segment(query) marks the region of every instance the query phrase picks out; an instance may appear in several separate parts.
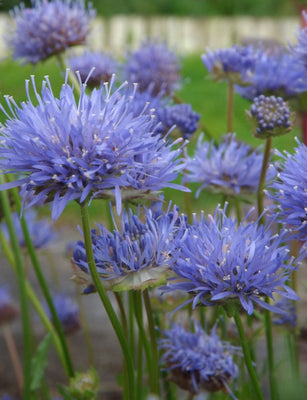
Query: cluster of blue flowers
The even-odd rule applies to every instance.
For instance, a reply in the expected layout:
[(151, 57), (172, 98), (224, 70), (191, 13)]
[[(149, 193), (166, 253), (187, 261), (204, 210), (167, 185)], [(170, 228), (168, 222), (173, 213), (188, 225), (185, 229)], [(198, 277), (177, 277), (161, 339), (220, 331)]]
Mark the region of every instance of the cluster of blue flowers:
[[(198, 130), (200, 117), (189, 104), (178, 101), (174, 93), (180, 86), (180, 65), (177, 55), (162, 42), (147, 39), (137, 49), (127, 53), (125, 62), (119, 63), (112, 55), (87, 50), (80, 54), (72, 53), (66, 57), (72, 72), (67, 70), (59, 95), (54, 94), (48, 77), (43, 81), (41, 91), (37, 88), (34, 76), (26, 82), (27, 99), (19, 105), (11, 96), (5, 96), (6, 104), (0, 106), (6, 120), (0, 127), (0, 169), (11, 176), (0, 188), (5, 190), (20, 186), (25, 220), (35, 248), (42, 248), (54, 240), (55, 234), (49, 223), (36, 220), (36, 213), (25, 209), (51, 203), (52, 219), (57, 219), (72, 200), (84, 207), (89, 207), (93, 199), (107, 199), (110, 203), (110, 214), (113, 230), (104, 223), (88, 233), (83, 212), (83, 238), (74, 245), (72, 260), (76, 282), (83, 284), (83, 294), (98, 291), (106, 306), (104, 290), (115, 292), (125, 322), (125, 305), (121, 304), (125, 292), (143, 292), (149, 326), (154, 331), (147, 290), (158, 288), (165, 294), (182, 292), (177, 309), (190, 303), (192, 311), (199, 306), (212, 307), (250, 316), (263, 311), (276, 313), (275, 324), (296, 325), (295, 302), (299, 298), (292, 286), (292, 278), (306, 254), (307, 226), (307, 147), (300, 143), (294, 153), (277, 154), (282, 161), (272, 164), (272, 156), (239, 141), (233, 132), (223, 136), (219, 142), (204, 140), (204, 133), (199, 135), (193, 157), (185, 147), (192, 134)], [(287, 100), (298, 96), (307, 90), (307, 31), (304, 27), (299, 33), (297, 45), (288, 50), (281, 49), (269, 51), (257, 46), (234, 46), (202, 54), (201, 60), (214, 80), (225, 81), (240, 94), (253, 102), (247, 115), (254, 125), (256, 138), (266, 138), (286, 133), (292, 128), (292, 117)], [(194, 394), (204, 390), (212, 392), (222, 390), (235, 398), (228, 384), (240, 374), (232, 356), (241, 352), (237, 348), (218, 339), (219, 323), (217, 318), (209, 335), (199, 323), (194, 322), (190, 333), (180, 324), (170, 322), (170, 329), (160, 329), (159, 345), (162, 352), (161, 362), (170, 379), (180, 387)], [(11, 13), (14, 25), (6, 37), (14, 58), (26, 63), (36, 64), (73, 46), (85, 44), (95, 12), (82, 0), (34, 0), (31, 9), (22, 6)], [(188, 184), (197, 184), (196, 198), (208, 190), (222, 194), (237, 205), (239, 200), (255, 200), (255, 194), (262, 195), (263, 186), (267, 186), (265, 193), (275, 204), (251, 221), (251, 209), (241, 221), (233, 217), (227, 202), (207, 217), (190, 212), (186, 201), (187, 215), (179, 213), (179, 208), (170, 204), (164, 212), (160, 190), (168, 188), (189, 192)], [(65, 335), (81, 328), (78, 305), (64, 294), (55, 294), (52, 299)], [(0, 286), (0, 325), (17, 315), (6, 288)], [(20, 247), (26, 247), (19, 214), (13, 213), (13, 224)], [(297, 254), (292, 256), (289, 242), (294, 238), (305, 242)], [(139, 327), (150, 371), (154, 353), (148, 356), (149, 346)], [(3, 221), (0, 228), (4, 238), (11, 238)], [(135, 305), (136, 317), (139, 323), (142, 305)], [(46, 306), (46, 313), (57, 329), (51, 310)], [(99, 274), (96, 281), (91, 264)], [(283, 224), (276, 234), (276, 222)], [(180, 132), (179, 138), (172, 135), (175, 130)], [(151, 201), (150, 207), (141, 203)]]

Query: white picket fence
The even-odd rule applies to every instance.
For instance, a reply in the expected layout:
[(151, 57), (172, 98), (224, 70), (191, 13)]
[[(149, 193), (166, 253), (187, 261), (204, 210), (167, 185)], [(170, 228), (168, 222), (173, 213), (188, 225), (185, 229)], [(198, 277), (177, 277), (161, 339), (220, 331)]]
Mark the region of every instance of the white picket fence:
[[(140, 41), (148, 37), (155, 37), (162, 38), (169, 45), (181, 54), (201, 53), (208, 47), (213, 48), (227, 47), (233, 44), (257, 40), (263, 40), (276, 41), (282, 44), (293, 43), (298, 27), (298, 18), (293, 17), (276, 19), (270, 18), (238, 17), (204, 17), (196, 18), (167, 16), (151, 17), (118, 15), (108, 19), (96, 18), (93, 25), (89, 41), (90, 46), (96, 50), (105, 50), (120, 55), (129, 45), (133, 48), (137, 47)], [(0, 19), (0, 34), (2, 38), (8, 19), (7, 14), (1, 14)], [(5, 56), (6, 52), (5, 41), (1, 39), (0, 44), (0, 57)]]

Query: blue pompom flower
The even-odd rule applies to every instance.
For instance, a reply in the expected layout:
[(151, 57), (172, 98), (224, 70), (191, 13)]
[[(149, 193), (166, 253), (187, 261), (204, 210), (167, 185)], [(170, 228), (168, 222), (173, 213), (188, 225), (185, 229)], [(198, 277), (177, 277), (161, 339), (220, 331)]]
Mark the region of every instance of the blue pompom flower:
[(280, 311), (277, 307), (266, 302), (263, 298), (268, 297), (274, 300), (274, 293), (293, 300), (298, 300), (298, 296), (287, 284), (291, 276), (292, 271), (296, 268), (295, 260), (290, 256), (290, 250), (285, 243), (287, 239), (287, 232), (281, 231), (279, 235), (273, 235), (270, 229), (270, 225), (259, 225), (255, 222), (248, 223), (242, 222), (238, 225), (236, 221), (225, 215), (225, 210), (217, 209), (214, 215), (207, 219), (202, 215), (198, 222), (195, 216), (193, 226), (188, 227), (183, 241), (181, 237), (177, 244), (181, 251), (173, 266), (174, 272), (178, 275), (179, 281), (169, 282), (166, 288), (173, 290), (179, 289), (191, 294), (193, 298), (193, 307), (199, 304), (211, 306), (217, 304), (225, 305), (234, 303), (240, 304), (249, 314), (253, 313), (254, 303), (262, 307), (276, 312)]
[(124, 76), (128, 81), (138, 83), (138, 91), (150, 90), (155, 95), (160, 93), (171, 94), (177, 89), (178, 89), (180, 77), (180, 66), (177, 55), (168, 48), (166, 44), (155, 41), (148, 40), (143, 42), (139, 48), (128, 55), (126, 64), (124, 67)]
[[(144, 215), (133, 214), (131, 210), (122, 212), (121, 229), (117, 229), (111, 232), (102, 225), (98, 225), (98, 232), (92, 231), (93, 252), (98, 272), (106, 288), (115, 291), (134, 290), (157, 286), (165, 282), (170, 273), (173, 260), (171, 256), (174, 235), (180, 229), (181, 221), (176, 208), (166, 213), (161, 212), (161, 206), (156, 210), (156, 206), (152, 209), (144, 209)], [(88, 277), (84, 275), (89, 273), (84, 243), (80, 241), (76, 246), (73, 255), (73, 262), (79, 267), (80, 271), (75, 269), (77, 281), (89, 285), (85, 292), (91, 291)]]
[[(194, 156), (190, 157), (186, 155), (185, 167), (183, 180), (186, 182), (195, 182), (200, 184), (196, 196), (204, 189), (233, 196), (251, 194), (256, 193), (259, 183), (263, 157), (263, 153), (257, 149), (255, 150), (248, 145), (237, 140), (235, 136), (228, 134), (217, 145), (212, 142), (203, 141), (203, 134), (199, 137), (196, 150)], [(267, 172), (267, 180), (272, 179), (276, 174), (275, 166), (271, 165)]]
[(91, 88), (102, 85), (105, 82), (109, 82), (111, 79), (113, 74), (117, 72), (118, 67), (118, 63), (109, 54), (87, 50), (80, 54), (71, 55), (68, 59), (68, 67), (75, 72), (79, 72), (82, 82), (86, 82), (87, 86), (91, 87)]
[(179, 157), (181, 148), (172, 149), (178, 141), (171, 143), (159, 135), (155, 135), (156, 122), (151, 113), (134, 114), (133, 107), (134, 95), (126, 89), (124, 84), (112, 93), (113, 79), (110, 84), (95, 90), (88, 96), (85, 92), (85, 86), (81, 87), (81, 96), (76, 100), (73, 88), (66, 82), (62, 87), (59, 99), (53, 95), (48, 78), (43, 83), (41, 95), (37, 92), (33, 76), (32, 82), (37, 104), (32, 102), (27, 81), (27, 89), (28, 101), (18, 106), (11, 97), (6, 97), (11, 116), (1, 107), (9, 118), (1, 128), (2, 138), (0, 144), (1, 151), (0, 168), (6, 173), (11, 172), (24, 175), (11, 183), (2, 185), (0, 189), (23, 185), (21, 193), (27, 206), (52, 201), (52, 218), (57, 219), (69, 201), (76, 200), (80, 203), (94, 196), (115, 197), (118, 212), (120, 212), (122, 195), (125, 199), (131, 197), (138, 198), (151, 191), (159, 190), (166, 186), (184, 190), (182, 186), (170, 183), (177, 177), (178, 172), (182, 167)]
[(273, 95), (280, 96), (286, 99), (294, 97), (307, 90), (307, 75), (305, 67), (299, 63), (297, 57), (290, 53), (283, 50), (272, 52), (262, 52), (257, 59), (253, 72), (249, 78), (249, 85), (245, 86), (236, 85), (235, 90), (242, 96), (251, 101), (257, 96), (263, 94), (268, 96)]
[(239, 348), (232, 346), (228, 343), (222, 342), (217, 335), (215, 327), (209, 335), (202, 329), (200, 325), (194, 322), (194, 332), (187, 331), (181, 324), (172, 324), (171, 329), (162, 331), (162, 337), (159, 341), (159, 346), (163, 353), (161, 360), (166, 369), (170, 374), (170, 379), (183, 389), (195, 394), (202, 390), (206, 390), (210, 392), (221, 390), (225, 391), (232, 395), (228, 386), (229, 381), (237, 378), (238, 374), (238, 368), (233, 359), (233, 355), (239, 352)]
[(201, 59), (204, 65), (215, 81), (226, 81), (230, 83), (243, 84), (248, 84), (251, 75), (255, 67), (257, 56), (258, 58), (258, 51), (252, 46), (241, 46), (235, 45), (228, 48), (218, 49), (214, 51), (208, 49), (206, 53), (201, 56)]
[(287, 152), (284, 154), (278, 153), (283, 159), (281, 163), (281, 169), (276, 179), (272, 184), (267, 194), (275, 201), (277, 205), (274, 209), (274, 216), (277, 214), (278, 221), (284, 224), (295, 237), (305, 242), (307, 239), (307, 147), (302, 143), (298, 142), (299, 146), (295, 150), (294, 155)]
[(89, 26), (91, 21), (94, 17), (95, 13), (90, 7), (87, 11), (84, 0), (54, 0), (50, 1), (42, 0), (32, 0), (33, 8), (26, 8), (22, 5), (19, 9), (17, 6), (11, 14), (13, 21), (13, 26), (6, 38), (8, 46), (12, 49), (14, 59), (19, 59), (24, 63), (30, 63), (35, 64), (46, 59), (51, 56), (63, 52), (69, 47), (77, 45), (84, 44), (90, 29)]

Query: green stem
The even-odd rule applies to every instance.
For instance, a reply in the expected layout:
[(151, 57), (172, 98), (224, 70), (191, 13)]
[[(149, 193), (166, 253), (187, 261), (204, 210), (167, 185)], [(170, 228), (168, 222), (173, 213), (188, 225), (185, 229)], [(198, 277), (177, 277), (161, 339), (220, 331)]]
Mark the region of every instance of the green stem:
[(239, 312), (235, 312), (234, 318), (238, 331), (241, 342), (242, 347), (246, 366), (248, 371), (255, 390), (255, 394), (256, 394), (258, 400), (264, 400), (260, 387), (257, 375), (253, 366), (251, 356), (250, 354), (248, 345), (243, 326), (240, 316)]
[(153, 369), (151, 349), (144, 327), (142, 312), (142, 299), (140, 291), (133, 291), (132, 294), (133, 295), (134, 313), (137, 323), (139, 331), (139, 339), (142, 343), (145, 351), (146, 356), (149, 381), (150, 393), (155, 393), (155, 385), (153, 379), (154, 375), (153, 373)]
[[(276, 381), (275, 372), (274, 351), (273, 347), (272, 328), (271, 314), (269, 310), (265, 309), (264, 313), (265, 319), (265, 330), (267, 346), (268, 360), (269, 374), (270, 390), (271, 396), (271, 400), (276, 400), (279, 398), (278, 395)], [(267, 302), (269, 302), (269, 299), (266, 299)]]
[[(24, 237), (34, 270), (38, 281), (43, 293), (52, 317), (52, 321), (58, 334), (59, 339), (63, 350), (63, 354), (65, 358), (66, 368), (69, 373), (69, 377), (74, 377), (74, 372), (73, 365), (69, 353), (69, 351), (64, 333), (62, 327), (61, 323), (57, 314), (47, 282), (46, 281), (39, 262), (28, 228), (24, 217), (21, 217), (21, 224)], [(22, 208), (21, 203), (17, 189), (13, 189), (12, 192), (16, 206), (18, 212), (20, 213)]]
[(142, 399), (143, 379), (143, 344), (141, 339), (139, 335), (138, 347), (137, 360), (137, 376), (136, 395), (136, 400), (140, 400)]
[[(51, 333), (55, 348), (65, 369), (66, 367), (65, 358), (64, 358), (60, 341), (51, 323), (35, 293), (27, 280), (25, 282), (27, 295), (34, 308), (41, 320), (47, 331)], [(6, 257), (10, 264), (15, 275), (17, 276), (17, 271), (16, 267), (13, 253), (4, 236), (2, 230), (0, 230), (0, 239), (1, 247)], [(69, 371), (66, 370), (67, 376)]]
[[(264, 210), (263, 200), (264, 194), (263, 190), (265, 185), (266, 173), (270, 158), (271, 149), (272, 143), (272, 139), (270, 136), (266, 141), (265, 150), (263, 158), (262, 168), (259, 183), (257, 194), (258, 216), (260, 217)], [(260, 220), (260, 223), (264, 224), (264, 216), (262, 216)]]
[(237, 220), (237, 224), (240, 224), (242, 220), (242, 215), (241, 204), (239, 200), (235, 196), (234, 201), (235, 207)]
[[(30, 315), (25, 281), (25, 275), (22, 260), (22, 256), (18, 240), (15, 231), (11, 213), (9, 200), (7, 191), (1, 191), (0, 194), (1, 203), (6, 222), (8, 229), (13, 250), (13, 254), (17, 272), (17, 277), (20, 301), (22, 325), (23, 345), (23, 372), (24, 376), (23, 397), (25, 400), (30, 399), (31, 361), (31, 330)], [(0, 183), (4, 184), (3, 174), (0, 177)]]
[(111, 302), (101, 282), (95, 263), (93, 251), (92, 247), (91, 234), (88, 211), (88, 203), (85, 202), (80, 205), (85, 247), (88, 265), (94, 284), (102, 303), (103, 304), (121, 346), (129, 378), (128, 381), (129, 386), (128, 389), (131, 400), (134, 396), (134, 365), (132, 357), (130, 353), (127, 341), (117, 316), (114, 310)]
[(234, 88), (233, 83), (229, 83), (228, 88), (227, 108), (227, 133), (233, 133), (233, 108), (234, 92)]
[(143, 297), (147, 316), (151, 347), (152, 363), (152, 369), (153, 391), (154, 394), (160, 395), (159, 372), (159, 360), (157, 346), (157, 341), (155, 325), (150, 300), (148, 289), (143, 290)]

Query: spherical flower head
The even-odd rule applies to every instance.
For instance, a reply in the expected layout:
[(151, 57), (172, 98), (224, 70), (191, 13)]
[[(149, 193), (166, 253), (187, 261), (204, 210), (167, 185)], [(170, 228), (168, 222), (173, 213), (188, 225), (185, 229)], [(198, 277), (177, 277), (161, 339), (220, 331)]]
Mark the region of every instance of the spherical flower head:
[(139, 48), (128, 55), (126, 64), (124, 67), (124, 75), (127, 80), (138, 83), (138, 90), (142, 91), (147, 90), (151, 90), (154, 95), (156, 95), (162, 92), (166, 94), (171, 94), (179, 87), (180, 73), (180, 67), (177, 55), (168, 48), (166, 44), (149, 40), (143, 42)]
[(184, 190), (183, 186), (169, 183), (175, 179), (182, 168), (180, 156), (181, 147), (172, 148), (181, 140), (171, 143), (161, 136), (154, 133), (158, 122), (148, 113), (134, 115), (132, 104), (135, 99), (124, 83), (112, 93), (114, 81), (95, 90), (90, 94), (86, 94), (84, 84), (81, 88), (81, 96), (76, 100), (73, 88), (66, 81), (62, 87), (59, 98), (54, 97), (48, 77), (43, 83), (41, 95), (37, 92), (33, 76), (32, 82), (37, 104), (32, 102), (27, 81), (28, 101), (18, 106), (11, 97), (6, 97), (11, 116), (0, 106), (8, 118), (1, 128), (2, 139), (0, 145), (2, 158), (0, 160), (1, 169), (6, 173), (13, 172), (24, 176), (12, 182), (1, 186), (0, 190), (22, 185), (21, 194), (27, 207), (48, 202), (52, 204), (52, 219), (58, 218), (70, 200), (75, 200), (81, 203), (93, 197), (115, 198), (119, 214), (122, 199), (138, 198), (151, 192), (159, 190), (166, 186)]
[[(98, 272), (106, 288), (114, 291), (137, 290), (164, 284), (170, 272), (172, 243), (173, 237), (179, 228), (177, 211), (175, 207), (171, 213), (156, 214), (150, 209), (145, 209), (143, 219), (140, 214), (133, 214), (131, 210), (123, 212), (120, 230), (116, 229), (111, 233), (102, 225), (98, 225), (98, 232), (92, 230), (92, 239), (94, 256)], [(73, 255), (73, 261), (85, 274), (89, 274), (84, 242), (79, 241), (76, 246)], [(88, 279), (84, 274), (80, 275), (76, 270), (76, 277), (81, 284), (84, 277), (84, 284), (89, 284)], [(86, 292), (90, 291), (87, 287)]]
[(245, 220), (239, 224), (231, 218), (225, 215), (225, 210), (218, 210), (206, 220), (202, 214), (200, 221), (194, 220), (194, 224), (188, 228), (184, 236), (185, 240), (180, 239), (181, 252), (173, 266), (173, 270), (178, 276), (179, 282), (169, 282), (167, 286), (171, 289), (181, 289), (193, 295), (193, 307), (199, 304), (211, 306), (218, 304), (225, 306), (231, 305), (243, 307), (249, 315), (253, 313), (255, 303), (259, 306), (277, 312), (282, 312), (278, 307), (271, 305), (265, 301), (265, 297), (273, 298), (274, 293), (296, 301), (298, 297), (292, 289), (286, 284), (296, 266), (293, 258), (289, 255), (290, 251), (285, 243), (288, 237), (287, 232), (283, 231), (278, 235), (273, 235), (268, 224), (259, 226), (257, 222), (245, 223)]
[(61, 53), (72, 46), (84, 44), (90, 29), (89, 25), (95, 14), (95, 13), (90, 7), (87, 11), (84, 0), (54, 0), (50, 1), (44, 0), (33, 0), (31, 9), (23, 6), (19, 8), (15, 8), (11, 15), (13, 19), (13, 27), (7, 35), (7, 44), (12, 50), (14, 59), (19, 59), (24, 63), (29, 63), (36, 64), (40, 61), (43, 61), (53, 55)]
[(241, 84), (248, 84), (252, 71), (254, 70), (258, 53), (253, 46), (241, 46), (235, 45), (229, 48), (219, 49), (212, 52), (209, 48), (206, 53), (201, 56), (201, 59), (204, 65), (215, 81), (226, 81), (230, 83)]
[[(263, 157), (263, 153), (258, 149), (254, 149), (242, 142), (239, 142), (234, 135), (228, 134), (218, 143), (203, 141), (203, 134), (199, 137), (196, 150), (194, 156), (190, 157), (186, 153), (186, 158), (183, 181), (186, 182), (196, 182), (200, 185), (196, 193), (197, 198), (203, 189), (234, 196), (250, 195), (257, 192), (261, 171)], [(270, 165), (266, 177), (269, 182), (276, 174), (276, 170), (274, 166)]]
[[(79, 312), (79, 308), (76, 302), (70, 297), (64, 294), (57, 293), (53, 295), (53, 301), (56, 312), (63, 328), (63, 332), (67, 335), (72, 334), (80, 330), (81, 326)], [(48, 308), (47, 312), (51, 320), (52, 318), (51, 314)]]
[[(36, 249), (41, 249), (46, 247), (55, 240), (57, 236), (56, 232), (52, 227), (50, 223), (47, 219), (37, 219), (37, 213), (33, 210), (26, 210), (23, 215), (33, 244)], [(21, 247), (25, 247), (26, 244), (21, 223), (21, 215), (16, 212), (12, 214), (13, 222), (18, 241)], [(9, 238), (9, 234), (7, 226), (5, 223), (1, 223), (1, 229), (6, 237)]]
[(188, 139), (197, 129), (199, 120), (201, 115), (192, 110), (191, 104), (183, 104), (170, 105), (166, 106), (160, 111), (159, 116), (163, 125), (167, 128), (170, 128), (175, 125), (180, 132), (184, 139)]
[(87, 50), (81, 54), (77, 55), (73, 55), (68, 58), (68, 67), (75, 72), (79, 72), (82, 82), (86, 82), (87, 86), (91, 88), (102, 85), (105, 82), (109, 82), (111, 79), (113, 74), (117, 72), (118, 66), (117, 62), (109, 54)]
[(9, 323), (11, 322), (18, 316), (19, 312), (17, 308), (14, 304), (12, 299), (10, 291), (7, 285), (1, 285), (0, 288), (0, 326), (3, 324)]
[(236, 85), (235, 90), (242, 96), (251, 101), (256, 97), (262, 94), (267, 96), (271, 95), (280, 96), (284, 99), (288, 99), (296, 97), (307, 90), (307, 76), (305, 67), (297, 61), (297, 57), (287, 51), (281, 49), (278, 51), (271, 52), (265, 51), (260, 53), (253, 72), (250, 77), (248, 86), (242, 86)]
[(307, 190), (307, 147), (298, 141), (299, 146), (295, 150), (294, 155), (286, 152), (284, 154), (278, 153), (277, 154), (282, 157), (281, 168), (276, 180), (271, 184), (267, 193), (277, 204), (273, 211), (274, 216), (277, 214), (278, 221), (285, 225), (296, 238), (305, 242), (307, 239), (307, 200), (306, 196)]
[(92, 400), (98, 398), (99, 386), (99, 380), (98, 375), (94, 368), (91, 368), (88, 372), (76, 373), (74, 377), (70, 378), (70, 382), (69, 386), (66, 390), (70, 397), (76, 400)]
[(296, 308), (292, 301), (286, 298), (282, 298), (275, 303), (276, 304), (274, 305), (284, 312), (281, 314), (279, 313), (274, 315), (272, 322), (277, 325), (284, 325), (292, 327), (295, 327), (297, 323), (297, 319)]
[(253, 128), (253, 135), (262, 139), (266, 139), (269, 137), (284, 135), (292, 130), (292, 122), (291, 120), (293, 116), (291, 113), (287, 103), (280, 97), (271, 96), (267, 97), (262, 94), (254, 99), (253, 103), (251, 106), (250, 111), (246, 111), (247, 117)]
[(227, 343), (222, 342), (217, 335), (215, 327), (209, 335), (202, 329), (200, 325), (194, 322), (194, 332), (187, 331), (181, 324), (172, 324), (171, 329), (162, 331), (162, 337), (159, 341), (159, 346), (163, 353), (161, 361), (165, 366), (165, 368), (171, 375), (170, 379), (174, 381), (181, 388), (195, 394), (202, 390), (213, 392), (220, 390), (230, 392), (228, 384), (232, 379), (236, 379), (238, 375), (238, 368), (233, 359), (233, 354), (238, 353), (238, 349)]

